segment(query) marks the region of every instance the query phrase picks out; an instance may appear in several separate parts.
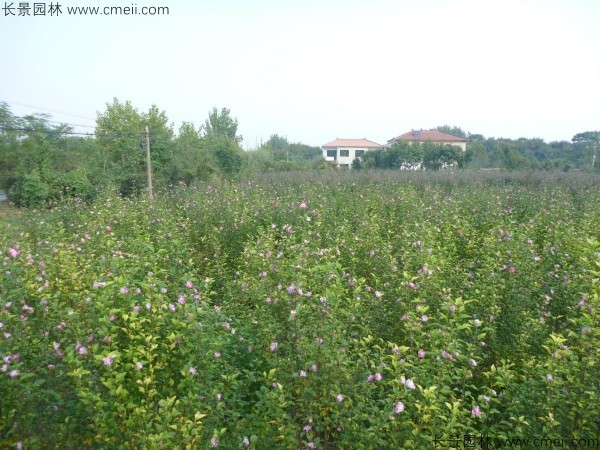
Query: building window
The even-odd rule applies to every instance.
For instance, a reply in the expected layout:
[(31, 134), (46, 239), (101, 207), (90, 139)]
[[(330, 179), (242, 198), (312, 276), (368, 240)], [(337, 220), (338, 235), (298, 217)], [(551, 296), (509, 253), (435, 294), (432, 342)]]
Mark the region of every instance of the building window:
[(356, 150), (355, 153), (355, 157), (362, 157), (364, 155), (365, 151), (366, 150)]
[(327, 150), (327, 154), (326, 152), (328, 158), (337, 158), (337, 150)]
[(349, 150), (340, 150), (340, 157), (349, 157)]

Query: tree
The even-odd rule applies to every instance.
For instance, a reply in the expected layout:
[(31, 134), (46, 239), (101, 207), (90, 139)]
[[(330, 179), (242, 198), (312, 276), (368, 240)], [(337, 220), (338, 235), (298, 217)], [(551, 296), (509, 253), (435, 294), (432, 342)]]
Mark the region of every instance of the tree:
[(205, 137), (209, 138), (213, 136), (220, 136), (232, 139), (239, 145), (243, 139), (241, 135), (237, 136), (238, 127), (238, 123), (237, 119), (232, 119), (230, 116), (230, 110), (226, 108), (222, 108), (220, 113), (215, 106), (211, 112), (209, 112), (209, 116), (203, 127), (204, 135)]
[(591, 163), (592, 169), (594, 169), (598, 165), (597, 160), (598, 156), (597, 153), (600, 146), (600, 131), (588, 131), (586, 132), (578, 133), (573, 137), (572, 142), (577, 148), (581, 149)]
[(156, 105), (152, 105), (147, 112), (140, 113), (129, 101), (122, 103), (115, 97), (112, 103), (106, 103), (107, 108), (104, 113), (98, 113), (96, 124), (96, 133), (98, 144), (101, 149), (103, 157), (103, 170), (110, 173), (120, 187), (121, 193), (128, 195), (139, 191), (147, 184), (146, 176), (145, 127), (149, 128), (151, 140), (151, 156), (154, 174), (165, 176), (172, 159), (173, 129), (164, 111), (160, 111)]
[(464, 156), (463, 152), (459, 147), (451, 145), (441, 145), (429, 143), (423, 143), (423, 167), (428, 170), (438, 170), (449, 167), (455, 166), (462, 167), (464, 160)]

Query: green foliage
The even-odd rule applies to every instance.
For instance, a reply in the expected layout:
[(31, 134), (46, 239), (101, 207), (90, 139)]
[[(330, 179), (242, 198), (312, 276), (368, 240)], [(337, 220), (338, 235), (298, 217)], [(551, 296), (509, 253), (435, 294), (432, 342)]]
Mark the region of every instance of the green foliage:
[(203, 127), (204, 136), (208, 138), (216, 137), (221, 138), (227, 138), (232, 140), (239, 145), (243, 139), (241, 135), (237, 135), (238, 127), (238, 120), (230, 117), (230, 110), (226, 108), (222, 108), (220, 113), (216, 107), (213, 110), (209, 112), (209, 116)]
[[(229, 182), (216, 179), (163, 193), (156, 201), (124, 198), (111, 191), (102, 192), (94, 203), (68, 202), (48, 211), (33, 212), (0, 229), (0, 251), (3, 260), (0, 287), (0, 448), (211, 448), (432, 448), (436, 437), (488, 436), (496, 448), (507, 438), (595, 438), (600, 422), (600, 340), (598, 314), (600, 298), (600, 179), (594, 174), (493, 173), (353, 172), (326, 171), (320, 174), (275, 174)], [(44, 179), (34, 171), (28, 177), (33, 199)], [(86, 186), (75, 172), (67, 185)]]

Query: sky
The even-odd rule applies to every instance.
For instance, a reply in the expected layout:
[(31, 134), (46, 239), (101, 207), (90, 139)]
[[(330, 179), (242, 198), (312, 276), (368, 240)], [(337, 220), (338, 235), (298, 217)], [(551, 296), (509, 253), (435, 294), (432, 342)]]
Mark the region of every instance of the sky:
[[(496, 138), (540, 138), (546, 141), (570, 140), (578, 132), (600, 130), (600, 2), (596, 0), (216, 0), (179, 1), (161, 0), (119, 1), (59, 0), (61, 14), (50, 16), (11, 16), (0, 6), (0, 101), (6, 101), (15, 116), (47, 111), (54, 121), (76, 124), (77, 131), (93, 131), (94, 120), (115, 97), (145, 112), (153, 104), (164, 110), (177, 131), (184, 120), (201, 126), (212, 108), (228, 108), (238, 121), (243, 147), (251, 150), (275, 133), (291, 141), (320, 146), (336, 138), (365, 138), (381, 143), (413, 129), (427, 129), (442, 125), (457, 126), (468, 132)], [(128, 7), (168, 6), (169, 15), (96, 15), (68, 14), (67, 7)]]

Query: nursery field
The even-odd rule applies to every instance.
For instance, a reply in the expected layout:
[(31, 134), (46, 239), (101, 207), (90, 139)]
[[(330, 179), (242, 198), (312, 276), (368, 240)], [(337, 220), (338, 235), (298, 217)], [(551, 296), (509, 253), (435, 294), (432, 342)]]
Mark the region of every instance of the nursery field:
[(338, 173), (273, 175), (246, 181), (215, 181), (159, 193), (156, 200), (124, 199), (111, 192), (101, 193), (94, 203), (75, 202), (44, 211), (23, 211), (17, 216), (0, 218), (0, 448), (46, 449), (167, 449), (240, 448), (271, 449), (530, 448), (598, 448), (600, 444), (600, 177), (589, 174), (342, 172)]

